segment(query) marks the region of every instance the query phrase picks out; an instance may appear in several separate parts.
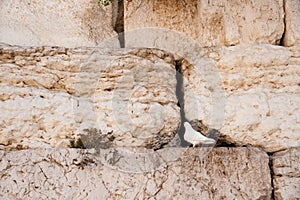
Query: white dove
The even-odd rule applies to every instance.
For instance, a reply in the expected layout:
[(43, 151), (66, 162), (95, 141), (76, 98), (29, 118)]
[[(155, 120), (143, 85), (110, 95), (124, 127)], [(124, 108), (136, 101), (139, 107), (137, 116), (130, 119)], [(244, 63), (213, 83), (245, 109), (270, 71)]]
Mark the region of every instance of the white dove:
[(188, 122), (184, 122), (185, 131), (184, 136), (184, 140), (185, 140), (190, 143), (193, 144), (193, 148), (194, 147), (198, 144), (202, 143), (203, 144), (214, 144), (216, 140), (206, 137), (199, 132), (195, 131), (192, 127)]

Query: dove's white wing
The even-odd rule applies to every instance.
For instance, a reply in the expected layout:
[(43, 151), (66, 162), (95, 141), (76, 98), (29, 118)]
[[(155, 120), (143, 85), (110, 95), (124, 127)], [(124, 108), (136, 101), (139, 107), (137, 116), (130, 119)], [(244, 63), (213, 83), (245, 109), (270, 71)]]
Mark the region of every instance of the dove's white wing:
[(198, 143), (209, 144), (215, 143), (215, 140), (210, 138), (206, 137), (199, 132), (195, 131), (190, 125), (191, 124), (187, 124), (185, 127), (186, 131), (185, 129), (184, 139), (189, 142), (193, 144), (195, 143), (198, 144)]

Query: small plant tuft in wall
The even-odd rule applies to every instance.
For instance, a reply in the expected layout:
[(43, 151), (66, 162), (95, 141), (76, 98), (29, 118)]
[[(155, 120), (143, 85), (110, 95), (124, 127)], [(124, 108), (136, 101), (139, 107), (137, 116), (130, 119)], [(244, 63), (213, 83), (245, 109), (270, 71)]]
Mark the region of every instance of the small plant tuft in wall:
[(112, 133), (113, 132), (110, 132), (106, 134), (102, 134), (102, 131), (99, 129), (93, 128), (89, 128), (91, 129), (84, 129), (85, 134), (79, 134), (80, 138), (76, 140), (70, 140), (69, 148), (74, 148), (89, 149), (93, 148), (97, 150), (102, 149), (106, 149), (112, 147), (113, 145), (112, 143), (115, 138), (114, 137)]
[(85, 147), (81, 139), (81, 138), (76, 139), (78, 140), (70, 140), (70, 142), (69, 147), (72, 148), (76, 148), (85, 149)]
[(98, 0), (98, 5), (101, 6), (101, 5), (106, 6), (110, 5), (112, 2), (112, 0)]

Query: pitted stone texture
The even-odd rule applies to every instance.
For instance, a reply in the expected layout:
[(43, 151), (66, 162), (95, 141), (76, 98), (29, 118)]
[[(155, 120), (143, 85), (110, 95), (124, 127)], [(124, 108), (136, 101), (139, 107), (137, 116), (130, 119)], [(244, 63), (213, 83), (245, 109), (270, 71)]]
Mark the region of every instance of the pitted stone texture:
[[(0, 106), (1, 114), (0, 132), (1, 134), (0, 144), (7, 147), (24, 148), (33, 147), (31, 148), (44, 147), (65, 147), (69, 144), (69, 140), (75, 137), (76, 124), (74, 116), (75, 116), (73, 105), (77, 105), (77, 100), (67, 93), (42, 90), (31, 87), (27, 87), (23, 88), (11, 86), (4, 86), (0, 86), (1, 96)], [(88, 120), (87, 116), (84, 120)]]
[(33, 1), (2, 0), (0, 3), (0, 42), (8, 43), (12, 45), (39, 46), (45, 45), (50, 46), (64, 46), (68, 47), (89, 46), (97, 46), (101, 43), (110, 38), (115, 37), (115, 42), (118, 46), (117, 36), (113, 29), (112, 20), (112, 11), (111, 6), (103, 8), (99, 7), (96, 0), (66, 1), (55, 0), (50, 2), (46, 2), (41, 0)]
[[(148, 148), (159, 148), (160, 145), (168, 143), (177, 133), (177, 129), (180, 122), (179, 107), (177, 106), (175, 68), (174, 61), (172, 56), (165, 54), (161, 51), (157, 51), (158, 55), (152, 54), (156, 51), (150, 50), (134, 50), (125, 55), (124, 53), (124, 60), (116, 59), (100, 74), (98, 85), (94, 94), (96, 113), (104, 112), (107, 118), (108, 129), (117, 130), (121, 131), (114, 131), (114, 135), (118, 138), (119, 133), (122, 140), (115, 140), (119, 147), (128, 145), (133, 146), (142, 146), (146, 143)], [(131, 64), (133, 62), (138, 64)]]
[[(0, 189), (0, 195), (5, 198), (14, 199), (56, 199), (60, 198), (69, 199), (189, 199), (270, 199), (271, 194), (270, 175), (268, 164), (269, 159), (266, 153), (254, 148), (219, 148), (213, 149), (202, 158), (201, 154), (207, 149), (174, 149), (170, 148), (158, 153), (166, 158), (175, 151), (181, 152), (181, 156), (171, 162), (166, 162), (163, 167), (147, 171), (135, 173), (134, 171), (139, 166), (144, 169), (151, 164), (155, 166), (156, 160), (145, 162), (139, 160), (128, 165), (128, 160), (118, 159), (118, 154), (114, 154), (110, 159), (115, 161), (108, 165), (101, 161), (109, 159), (101, 152), (96, 157), (89, 151), (70, 149), (43, 149), (15, 151), (0, 151), (0, 174), (1, 178)], [(133, 171), (120, 171), (114, 166), (123, 164), (118, 162), (131, 166)], [(153, 150), (147, 150), (146, 154), (152, 154)]]
[(300, 21), (300, 2), (297, 0), (284, 0), (285, 10), (285, 30), (284, 39), (283, 41), (285, 46), (289, 46), (300, 45), (300, 25), (299, 27)]
[(291, 200), (296, 199), (300, 199), (300, 147), (295, 147), (297, 148), (293, 148), (280, 152), (274, 154), (272, 159), (272, 163), (274, 175), (273, 177), (274, 181), (274, 189), (275, 199), (282, 200), (289, 199)]
[(68, 142), (77, 135), (85, 133), (83, 129), (100, 129), (105, 134), (112, 131), (115, 139), (113, 143), (118, 146), (142, 146), (150, 148), (157, 148), (171, 141), (176, 134), (180, 119), (175, 91), (176, 87), (174, 57), (160, 50), (141, 49), (123, 50), (105, 50), (84, 48), (76, 49), (39, 47), (26, 49), (18, 47), (3, 46), (0, 50), (0, 88), (1, 132), (0, 143), (5, 146), (22, 148), (47, 146), (58, 147), (66, 147)]
[[(277, 0), (276, 1), (270, 0), (265, 1), (253, 0), (246, 2), (238, 0), (239, 1), (209, 1), (203, 0), (199, 1), (187, 0), (189, 1), (177, 0), (162, 1), (138, 0), (125, 1), (125, 31), (129, 32), (125, 34), (127, 46), (134, 46), (142, 40), (149, 40), (148, 43), (155, 43), (162, 38), (172, 37), (167, 31), (164, 35), (156, 34), (155, 29), (151, 32), (140, 34), (139, 29), (154, 27), (158, 29), (163, 29), (180, 32), (196, 41), (201, 46), (213, 46), (224, 45), (228, 46), (243, 43), (260, 43), (279, 44), (281, 38), (284, 31), (284, 18), (283, 1)], [(157, 35), (153, 39), (152, 35)]]
[(274, 46), (270, 45), (239, 45), (234, 47), (228, 47), (208, 48), (204, 50), (203, 56), (199, 58), (196, 65), (191, 65), (187, 61), (183, 62), (183, 72), (185, 79), (185, 109), (186, 117), (190, 120), (198, 119), (211, 128), (219, 129), (224, 140), (237, 145), (250, 145), (262, 147), (266, 152), (273, 152), (300, 145), (299, 107), (300, 103), (300, 91), (299, 82), (300, 68), (299, 49)]

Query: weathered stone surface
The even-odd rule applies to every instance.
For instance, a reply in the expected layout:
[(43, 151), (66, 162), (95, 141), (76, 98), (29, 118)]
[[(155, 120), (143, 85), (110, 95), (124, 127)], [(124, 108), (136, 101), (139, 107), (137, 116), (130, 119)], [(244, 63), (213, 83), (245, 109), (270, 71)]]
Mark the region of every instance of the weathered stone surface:
[(163, 51), (146, 49), (123, 50), (75, 49), (42, 47), (25, 49), (18, 47), (3, 46), (0, 50), (0, 85), (1, 135), (0, 144), (11, 147), (51, 147), (66, 146), (75, 135), (86, 133), (85, 129), (100, 129), (103, 134), (113, 131), (114, 144), (118, 146), (145, 146), (149, 148), (157, 148), (161, 145), (167, 143), (176, 135), (180, 120), (179, 109), (175, 92), (176, 86), (174, 58)]
[(195, 64), (197, 65), (192, 65), (186, 62), (183, 63), (183, 74), (185, 78), (185, 109), (186, 117), (190, 120), (196, 119), (201, 120), (211, 128), (215, 128), (220, 130), (221, 134), (227, 142), (239, 145), (249, 145), (258, 146), (269, 152), (273, 152), (300, 145), (300, 126), (299, 120), (300, 90), (299, 83), (300, 67), (299, 50), (296, 48), (287, 48), (269, 45), (240, 45), (233, 47), (207, 48)]
[(75, 128), (76, 122), (74, 117), (75, 115), (73, 105), (76, 105), (76, 99), (66, 93), (60, 92), (53, 92), (29, 87), (23, 88), (11, 86), (4, 86), (0, 86), (1, 96), (0, 106), (1, 114), (1, 135), (0, 144), (9, 147), (23, 148), (34, 147), (32, 148), (41, 147), (46, 147), (55, 146), (53, 147), (66, 146), (69, 144), (69, 140), (75, 136)]
[(99, 7), (96, 0), (66, 1), (55, 0), (50, 2), (46, 2), (41, 0), (33, 1), (2, 0), (0, 3), (0, 42), (7, 43), (13, 45), (38, 46), (44, 45), (53, 46), (64, 46), (68, 47), (89, 46), (97, 46), (102, 42), (112, 37), (115, 37), (115, 45), (118, 45), (116, 34), (113, 29), (112, 16), (112, 11), (111, 6), (104, 9)]
[[(113, 143), (119, 146), (138, 146), (142, 144), (150, 148), (157, 148), (171, 139), (176, 133), (180, 119), (175, 92), (176, 82), (173, 56), (160, 50), (141, 49), (129, 50), (105, 50), (84, 48), (76, 49), (42, 47), (24, 49), (19, 47), (1, 46), (1, 108), (5, 114), (1, 123), (2, 134), (1, 143), (15, 147), (19, 144), (36, 147), (44, 143), (53, 146), (64, 146), (76, 135), (84, 133), (84, 129), (96, 128), (104, 133), (113, 132), (116, 138)], [(300, 52), (297, 46), (289, 48), (270, 45), (240, 45), (232, 47), (197, 48), (196, 44), (195, 49), (190, 55), (187, 48), (180, 53), (187, 57), (182, 63), (185, 88), (185, 114), (188, 120), (200, 120), (209, 127), (220, 130), (222, 139), (237, 145), (250, 145), (262, 147), (265, 151), (274, 152), (295, 146), (299, 146), (300, 130), (298, 119), (300, 101), (299, 96)], [(30, 138), (30, 133), (38, 140)], [(20, 115), (20, 104), (23, 110)], [(155, 134), (158, 138), (154, 139)]]
[[(129, 162), (125, 159), (118, 159), (119, 153), (115, 152), (112, 157), (106, 157), (107, 153), (103, 152), (95, 156), (89, 151), (70, 149), (44, 149), (13, 151), (0, 151), (0, 195), (5, 198), (14, 199), (56, 199), (60, 198), (67, 199), (189, 199), (270, 199), (271, 193), (271, 186), (270, 173), (268, 164), (269, 160), (267, 154), (255, 148), (217, 148), (205, 153), (205, 157), (201, 156), (205, 148), (197, 149), (174, 149), (170, 148), (155, 152), (162, 158), (168, 158), (176, 151), (181, 155), (175, 159), (167, 161), (163, 165), (159, 165), (159, 160), (147, 160), (135, 162)], [(121, 171), (115, 166), (125, 166), (129, 166), (128, 171)], [(148, 150), (144, 155), (152, 155), (154, 151)], [(152, 169), (147, 168), (151, 164), (157, 167)], [(141, 155), (133, 154), (132, 159)]]
[(296, 147), (298, 148), (292, 148), (285, 151), (279, 152), (274, 154), (272, 159), (272, 163), (274, 175), (273, 176), (275, 200), (281, 200), (290, 199), (288, 200), (300, 199), (300, 147)]
[(300, 45), (300, 25), (299, 27), (300, 21), (300, 2), (296, 0), (284, 0), (285, 12), (285, 25), (284, 44), (286, 46)]
[[(191, 0), (185, 1), (172, 0), (166, 1), (135, 0), (131, 1), (125, 1), (125, 31), (130, 32), (125, 34), (127, 46), (134, 46), (142, 40), (150, 40), (154, 43), (158, 40), (169, 37), (168, 32), (164, 34), (156, 34), (156, 31), (161, 28), (169, 30), (182, 32), (187, 36), (192, 38), (202, 46), (213, 46), (224, 45), (228, 46), (243, 43), (260, 43), (279, 44), (281, 38), (284, 31), (284, 18), (283, 1), (277, 0), (276, 1), (270, 0), (265, 1), (253, 0), (245, 2), (243, 1), (205, 1), (207, 0), (195, 1)], [(153, 27), (157, 28), (149, 30), (142, 34), (139, 29), (147, 28)], [(152, 37), (154, 34), (156, 37)]]

